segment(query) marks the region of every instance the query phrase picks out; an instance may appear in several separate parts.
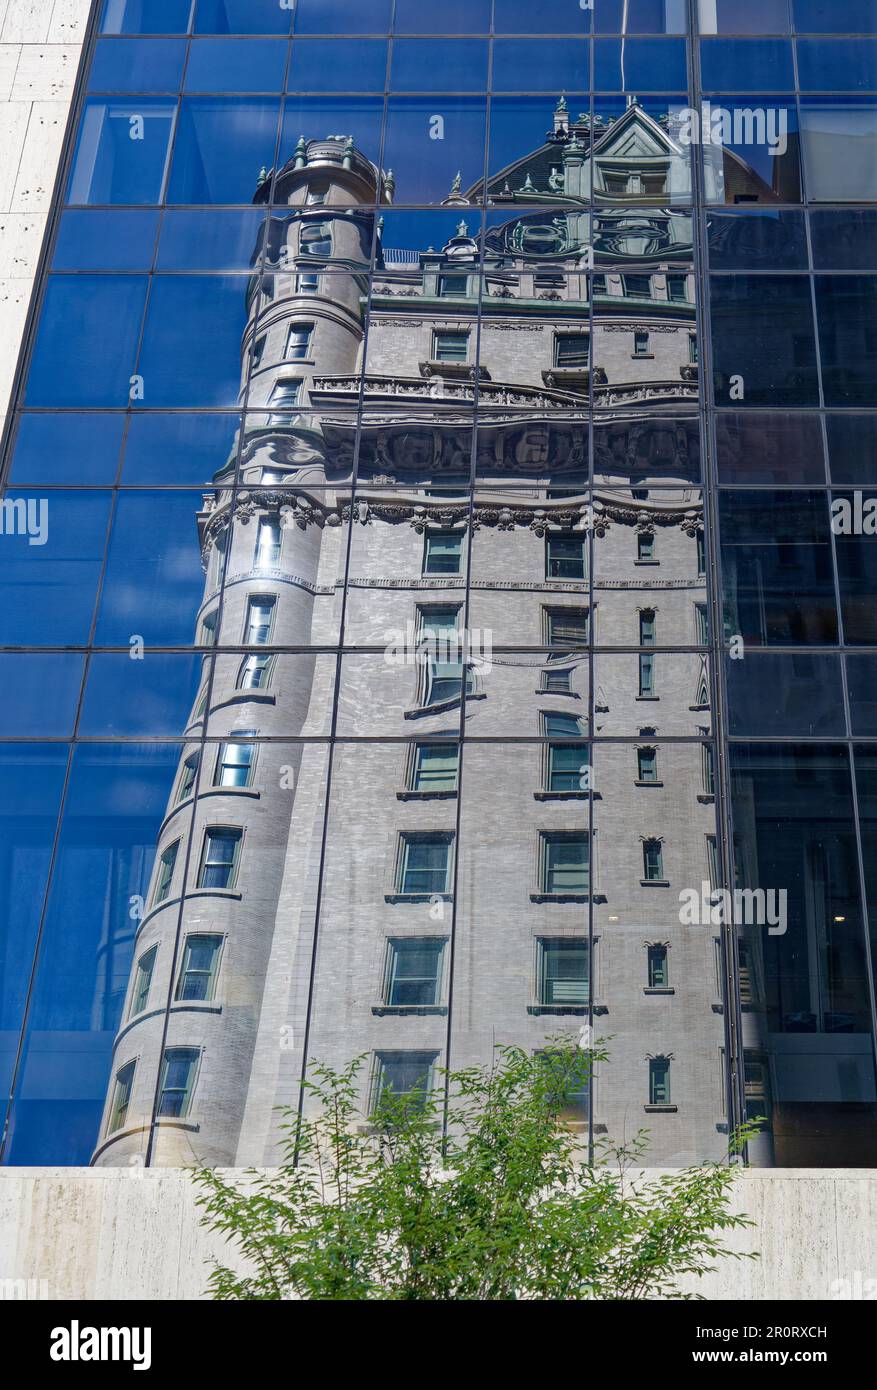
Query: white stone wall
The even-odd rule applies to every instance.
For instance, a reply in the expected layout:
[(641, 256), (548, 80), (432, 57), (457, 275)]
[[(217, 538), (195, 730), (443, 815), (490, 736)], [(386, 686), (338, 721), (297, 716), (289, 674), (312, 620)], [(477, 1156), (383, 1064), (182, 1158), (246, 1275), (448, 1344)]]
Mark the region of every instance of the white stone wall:
[[(183, 1170), (38, 1169), (0, 1169), (0, 1281), (45, 1281), (44, 1292), (49, 1299), (152, 1300), (196, 1299), (204, 1296), (211, 1256), (235, 1264), (234, 1254), (221, 1239), (200, 1228), (192, 1180)], [(738, 1251), (759, 1251), (758, 1260), (723, 1260), (713, 1274), (684, 1286), (710, 1299), (817, 1301), (863, 1298), (870, 1280), (877, 1280), (877, 1174), (872, 1170), (824, 1170), (743, 1170), (736, 1191), (736, 1207), (756, 1221), (753, 1229), (729, 1234), (725, 1242)]]
[(91, 0), (0, 0), (0, 416), (5, 416), (48, 214)]

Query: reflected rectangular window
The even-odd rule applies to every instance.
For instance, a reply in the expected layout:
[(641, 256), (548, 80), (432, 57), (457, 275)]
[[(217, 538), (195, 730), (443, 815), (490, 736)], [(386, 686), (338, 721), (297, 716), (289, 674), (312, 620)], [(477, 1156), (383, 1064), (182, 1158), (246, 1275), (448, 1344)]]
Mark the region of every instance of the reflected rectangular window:
[(586, 940), (541, 938), (537, 944), (538, 954), (538, 1004), (545, 1007), (587, 1007), (589, 988), (589, 945)]
[(545, 640), (549, 647), (587, 646), (589, 638), (589, 610), (573, 608), (545, 609)]
[(243, 830), (230, 827), (212, 827), (205, 832), (198, 886), (202, 889), (217, 889), (228, 890), (233, 889), (236, 879)]
[(446, 363), (467, 363), (469, 354), (469, 333), (456, 331), (436, 330), (433, 335), (433, 360)]
[(262, 689), (269, 686), (274, 663), (274, 655), (259, 655), (253, 654), (245, 657), (239, 670), (236, 686), (237, 689)]
[(590, 1103), (590, 1056), (587, 1050), (582, 1048), (580, 1062), (570, 1066), (570, 1059), (566, 1054), (544, 1050), (534, 1054), (542, 1069), (548, 1089), (548, 1096), (557, 1110), (557, 1117), (561, 1122), (576, 1128), (580, 1127), (587, 1123)]
[(147, 1007), (158, 949), (157, 944), (145, 952), (138, 960), (136, 969), (129, 1016), (133, 1017), (139, 1014)]
[(584, 580), (586, 576), (586, 541), (582, 538), (550, 534), (546, 538), (546, 577), (567, 580)]
[(255, 564), (258, 569), (272, 568), (278, 564), (281, 556), (282, 536), (282, 530), (279, 520), (267, 519), (263, 518), (259, 521), (257, 537)]
[(639, 563), (650, 563), (655, 561), (655, 536), (654, 532), (646, 531), (648, 532), (639, 532), (637, 536), (637, 558)]
[(311, 343), (314, 327), (313, 323), (295, 323), (290, 327), (287, 338), (285, 357), (289, 360), (300, 360), (307, 359), (311, 354)]
[(590, 335), (578, 333), (559, 333), (555, 335), (554, 350), (554, 366), (561, 368), (586, 368), (589, 362), (590, 346)]
[(559, 693), (571, 693), (571, 684), (572, 670), (559, 671), (551, 670), (542, 671), (541, 689), (546, 692)]
[(276, 604), (275, 598), (271, 595), (252, 597), (248, 600), (247, 613), (243, 642), (246, 645), (264, 645), (269, 642), (273, 626)]
[(669, 987), (668, 952), (666, 945), (656, 944), (648, 947), (648, 987), (654, 989), (663, 989)]
[(170, 893), (180, 843), (178, 839), (165, 849), (161, 854), (159, 859), (152, 902), (154, 907), (166, 900)]
[(116, 1074), (112, 1105), (106, 1133), (111, 1134), (124, 1127), (131, 1095), (136, 1067), (136, 1061), (131, 1061), (121, 1068)]
[(637, 750), (637, 779), (641, 782), (654, 782), (658, 781), (657, 760), (657, 750), (653, 748), (642, 748)]
[(454, 792), (457, 787), (459, 752), (456, 746), (449, 746), (441, 744), (417, 744), (414, 749), (412, 766), (411, 789), (423, 792)]
[(459, 574), (461, 571), (464, 537), (462, 532), (432, 532), (428, 531), (425, 536), (423, 571), (424, 575), (441, 574)]
[[(303, 378), (281, 378), (272, 389), (268, 404), (276, 410), (282, 410), (296, 407), (300, 404), (303, 384)], [(272, 424), (282, 420), (282, 416), (272, 417)]]
[(643, 844), (643, 854), (644, 880), (648, 882), (664, 881), (663, 850), (661, 842), (657, 840), (645, 840)]
[(670, 1062), (668, 1058), (660, 1057), (649, 1060), (649, 1104), (654, 1105), (667, 1105), (671, 1103), (670, 1071)]
[(540, 871), (542, 892), (554, 896), (588, 894), (590, 887), (590, 844), (588, 834), (581, 832), (540, 832), (541, 864)]
[(384, 1002), (390, 1007), (435, 1007), (440, 1000), (442, 967), (445, 939), (407, 938), (394, 938), (389, 941), (384, 998)]
[(254, 767), (256, 746), (251, 743), (228, 742), (221, 745), (219, 750), (214, 777), (214, 785), (221, 787), (247, 787), (251, 785)]
[(634, 336), (634, 355), (639, 356), (646, 356), (650, 355), (650, 334), (646, 331), (635, 331)]
[(200, 1055), (199, 1048), (174, 1047), (166, 1049), (164, 1055), (157, 1113), (159, 1117), (172, 1118), (185, 1118), (190, 1110)]
[(186, 937), (182, 964), (175, 993), (176, 1001), (194, 1001), (207, 1002), (214, 998), (216, 978), (223, 939), (221, 935), (194, 933)]
[(440, 297), (466, 297), (468, 290), (468, 276), (459, 274), (441, 274), (438, 279), (438, 292)]
[(397, 1098), (419, 1094), (425, 1095), (431, 1090), (433, 1083), (433, 1070), (437, 1054), (433, 1052), (396, 1051), (376, 1053), (371, 1103), (372, 1112), (376, 1109), (385, 1093)]
[(399, 873), (399, 892), (408, 895), (446, 894), (450, 889), (452, 834), (448, 832), (425, 833), (404, 833), (401, 838)]
[(572, 792), (587, 791), (589, 783), (589, 766), (587, 749), (580, 744), (574, 745), (551, 743), (547, 750), (547, 790), (554, 792)]

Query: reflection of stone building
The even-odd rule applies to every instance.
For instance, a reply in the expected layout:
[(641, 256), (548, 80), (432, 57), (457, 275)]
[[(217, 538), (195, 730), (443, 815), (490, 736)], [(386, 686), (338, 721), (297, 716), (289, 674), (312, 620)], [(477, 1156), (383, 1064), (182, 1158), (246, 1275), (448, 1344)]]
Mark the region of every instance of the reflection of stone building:
[[(591, 1020), (612, 1051), (594, 1086), (593, 1126), (618, 1137), (648, 1126), (658, 1163), (718, 1154), (724, 1118), (722, 993), (716, 929), (680, 925), (678, 892), (716, 874), (711, 730), (691, 248), (687, 217), (658, 204), (599, 213), (593, 233), (569, 191), (582, 163), (560, 106), (550, 147), (560, 162), (513, 173), (559, 195), (555, 206), (491, 212), (484, 242), (470, 235), (466, 217), (441, 249), (395, 252), (361, 206), (375, 202), (376, 170), (342, 137), (301, 144), (279, 180), (291, 212), (271, 219), (264, 272), (252, 283), (246, 336), (250, 408), (235, 485), (231, 461), (199, 518), (207, 580), (199, 621), (202, 643), (214, 647), (160, 840), (97, 1161), (117, 1164), (143, 1149), (156, 1094), (159, 1120), (154, 1162), (258, 1163), (276, 1156), (277, 1106), (297, 1103), (303, 1053), (336, 1063), (368, 1051), (377, 1075), (403, 1086), (429, 1066), (486, 1060), (495, 1041), (537, 1048)], [(638, 161), (643, 199), (668, 193), (673, 163), (655, 150), (666, 132), (630, 108), (601, 169), (628, 203)], [(381, 238), (370, 304), (365, 270), (373, 231)], [(489, 661), (457, 643), (489, 635)], [(462, 704), (467, 742), (458, 754)], [(424, 654), (422, 628), (438, 636)]]

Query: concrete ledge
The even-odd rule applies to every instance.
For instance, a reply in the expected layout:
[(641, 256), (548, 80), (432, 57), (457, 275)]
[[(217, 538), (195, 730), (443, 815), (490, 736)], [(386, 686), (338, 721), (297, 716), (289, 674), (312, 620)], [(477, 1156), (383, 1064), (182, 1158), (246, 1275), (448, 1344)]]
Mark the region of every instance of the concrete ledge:
[[(237, 1261), (223, 1240), (199, 1226), (195, 1186), (185, 1169), (58, 1169), (0, 1168), (0, 1288), (7, 1289), (6, 1281), (36, 1281), (50, 1299), (95, 1300), (191, 1300), (203, 1297), (212, 1256), (236, 1265)], [(860, 1299), (877, 1294), (877, 1169), (783, 1170), (740, 1169), (735, 1208), (756, 1221), (754, 1229), (732, 1234), (728, 1243), (739, 1252), (760, 1250), (760, 1260), (724, 1260), (713, 1274), (684, 1285), (710, 1299), (815, 1301)], [(647, 1170), (642, 1176), (653, 1178), (668, 1170)]]

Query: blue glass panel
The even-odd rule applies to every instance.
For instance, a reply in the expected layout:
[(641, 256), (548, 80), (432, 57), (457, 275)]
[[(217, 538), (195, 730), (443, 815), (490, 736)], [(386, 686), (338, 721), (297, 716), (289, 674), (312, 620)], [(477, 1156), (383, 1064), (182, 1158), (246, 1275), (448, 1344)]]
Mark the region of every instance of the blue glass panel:
[(794, 77), (790, 42), (782, 39), (733, 39), (717, 38), (701, 41), (701, 64), (702, 86), (705, 91), (732, 91), (749, 92), (794, 90)]
[(494, 91), (542, 91), (555, 93), (589, 86), (589, 53), (587, 43), (564, 40), (534, 40), (496, 39), (494, 46), (492, 85)]
[(260, 170), (274, 164), (280, 103), (255, 99), (184, 98), (181, 106), (180, 123), (169, 184), (168, 201), (172, 203), (251, 203), (258, 183)]
[(877, 32), (877, 11), (872, 0), (792, 0), (795, 29), (800, 33), (840, 33), (867, 34)]
[(238, 402), (241, 372), (240, 342), (246, 319), (247, 276), (160, 276), (155, 279), (149, 305), (138, 370), (143, 382), (143, 398), (136, 403), (145, 407), (234, 405)]
[(192, 646), (196, 613), (202, 597), (204, 583), (196, 518), (203, 500), (201, 494), (182, 491), (124, 493), (119, 496), (110, 545), (95, 640), (99, 645), (128, 646), (133, 635), (141, 635), (146, 645)]
[(827, 414), (826, 425), (831, 478), (834, 483), (857, 485), (877, 483), (877, 415), (844, 414)]
[(294, 29), (296, 33), (338, 35), (360, 33), (388, 33), (390, 28), (392, 5), (392, 0), (297, 0)]
[(738, 393), (742, 381), (743, 405), (818, 405), (818, 385), (810, 283), (806, 276), (711, 276), (713, 360), (713, 384), (717, 404), (730, 405), (742, 400)]
[(111, 493), (54, 491), (48, 497), (18, 492), (14, 496), (48, 508), (48, 544), (32, 546), (22, 537), (4, 539), (4, 562), (0, 570), (0, 645), (52, 646), (79, 645), (88, 642), (104, 551)]
[[(483, 171), (486, 107), (483, 101), (467, 97), (420, 98), (395, 97), (389, 100), (383, 165), (394, 170), (396, 178), (395, 202), (400, 203), (439, 202), (447, 196), (458, 172), (462, 173), (462, 189), (466, 189), (482, 177)], [(431, 120), (439, 106), (444, 123), (444, 139), (431, 139)]]
[(12, 1164), (87, 1164), (95, 1147), (111, 1064), (112, 1045), (121, 1015), (133, 950), (136, 916), (132, 916), (132, 901), (146, 894), (155, 853), (156, 838), (179, 761), (177, 746), (129, 744), (117, 746), (79, 746), (74, 757), (27, 1026), (23, 1059), (11, 1115), (7, 1161)]
[(9, 1093), (49, 868), (69, 749), (62, 745), (23, 745), (0, 745), (0, 936), (0, 1087), (5, 1098)]
[(352, 137), (358, 150), (375, 163), (379, 163), (383, 100), (367, 96), (346, 98), (290, 96), (285, 103), (280, 155), (278, 162), (279, 169), (293, 156), (299, 138), (323, 140), (327, 135), (341, 134)]
[(5, 653), (0, 655), (0, 687), (3, 691), (3, 732), (6, 737), (43, 738), (70, 737), (73, 733), (84, 662), (83, 655), (64, 653)]
[(27, 381), (26, 402), (29, 406), (124, 406), (128, 404), (147, 283), (146, 276), (50, 276)]
[(815, 279), (816, 300), (825, 405), (844, 406), (873, 406), (877, 404), (877, 276), (820, 276)]
[(488, 33), (490, 29), (491, 0), (443, 0), (439, 17), (433, 7), (424, 4), (422, 0), (396, 0), (395, 8), (394, 29), (397, 34), (431, 34), (439, 32), (449, 34)]
[(848, 208), (841, 211), (815, 210), (810, 215), (811, 238), (814, 268), (837, 270), (877, 270), (877, 210)]
[(860, 38), (855, 40), (799, 39), (797, 43), (799, 83), (801, 91), (823, 92), (877, 91), (877, 41)]
[(561, 34), (583, 34), (589, 32), (591, 25), (591, 10), (580, 5), (580, 0), (540, 0), (537, 5), (528, 0), (495, 0), (495, 29), (497, 33), (536, 34), (540, 33)]
[(699, 0), (699, 26), (701, 34), (772, 34), (784, 34), (790, 30), (789, 0)]
[(179, 88), (185, 60), (187, 43), (184, 39), (119, 39), (110, 38), (98, 40), (89, 75), (89, 90), (93, 92), (148, 92), (165, 93), (176, 92)]
[(174, 103), (150, 97), (119, 99), (91, 98), (85, 101), (67, 196), (70, 203), (150, 204), (160, 200), (171, 142), (176, 107)]
[(163, 218), (156, 265), (159, 270), (197, 269), (202, 270), (245, 270), (257, 263), (260, 252), (260, 240), (265, 214), (257, 210), (217, 210), (204, 211), (167, 211)]
[(105, 34), (168, 34), (185, 33), (188, 29), (193, 0), (106, 0), (101, 27)]
[(687, 29), (687, 0), (594, 0), (593, 7), (595, 32), (604, 33), (684, 34)]
[(288, 44), (281, 40), (251, 40), (201, 39), (191, 42), (184, 89), (190, 92), (272, 92), (282, 90), (286, 68)]
[(102, 210), (67, 210), (61, 217), (52, 265), (53, 270), (147, 270), (152, 266), (159, 216), (157, 211), (137, 210), (103, 211)]
[[(850, 708), (851, 729), (853, 736), (877, 737), (877, 655), (863, 654), (845, 658)], [(873, 874), (877, 857), (872, 851), (866, 862), (869, 872)], [(871, 776), (872, 797), (876, 780)]]
[(687, 85), (686, 46), (684, 40), (670, 39), (663, 41), (640, 39), (607, 39), (596, 41), (594, 47), (594, 89), (600, 91), (675, 91)]
[(390, 80), (392, 90), (414, 92), (443, 91), (480, 92), (486, 87), (488, 66), (488, 43), (482, 40), (466, 39), (398, 39), (394, 42)]
[(132, 417), (126, 441), (122, 481), (126, 484), (163, 484), (206, 485), (235, 455), (239, 417), (235, 414), (183, 414), (143, 413)]
[(10, 475), (11, 482), (19, 485), (45, 483), (112, 484), (116, 478), (125, 418), (122, 414), (52, 414), (21, 416)]
[(280, 5), (279, 0), (199, 0), (194, 29), (195, 33), (236, 34), (289, 34), (292, 6), (288, 3)]
[(90, 659), (79, 729), (81, 736), (112, 737), (178, 736), (187, 726), (200, 687), (207, 674), (203, 669), (204, 659), (200, 656), (147, 652), (141, 660), (134, 660), (127, 654), (97, 653)]
[[(291, 92), (383, 92), (386, 84), (388, 44), (386, 40), (373, 39), (343, 40), (302, 39), (294, 42), (287, 86)], [(319, 131), (320, 136), (331, 132)]]

